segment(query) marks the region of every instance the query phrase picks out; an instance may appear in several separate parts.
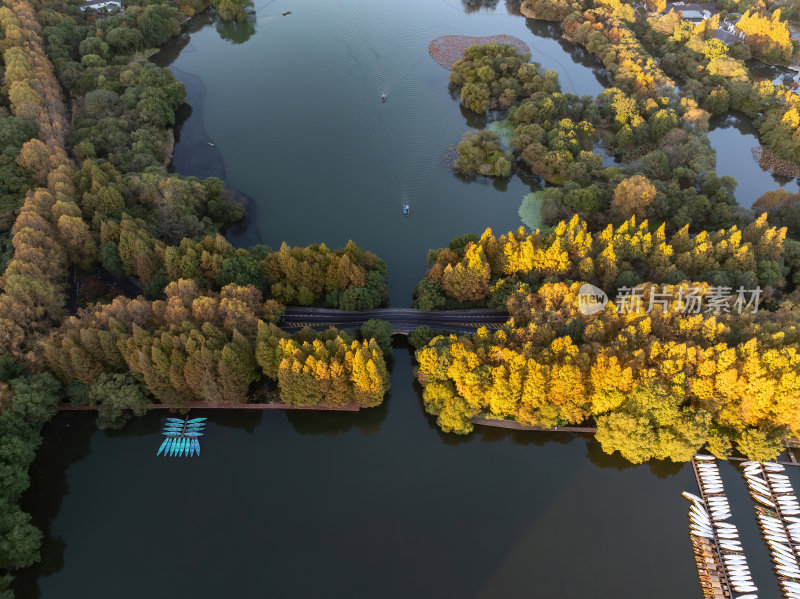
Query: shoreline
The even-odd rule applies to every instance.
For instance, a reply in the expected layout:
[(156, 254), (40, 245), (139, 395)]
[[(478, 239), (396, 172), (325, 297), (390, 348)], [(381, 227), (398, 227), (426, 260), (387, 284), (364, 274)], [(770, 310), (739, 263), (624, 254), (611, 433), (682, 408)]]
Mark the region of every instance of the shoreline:
[(191, 35), (215, 22), (215, 17), (208, 9), (183, 22), (181, 34), (170, 39), (149, 60), (155, 64), (172, 72), (176, 80), (186, 87), (186, 98), (175, 114), (173, 133), (174, 139), (171, 158), (167, 168), (168, 172), (200, 179), (216, 177), (225, 182), (225, 192), (229, 200), (239, 204), (244, 208), (245, 214), (239, 221), (226, 225), (220, 232), (231, 244), (238, 248), (251, 246), (262, 242), (258, 224), (258, 205), (254, 198), (242, 191), (230, 186), (227, 180), (227, 172), (224, 158), (205, 128), (204, 115), (207, 89), (201, 77), (173, 65), (182, 52), (195, 50), (190, 46)]
[(513, 46), (522, 52), (531, 55), (531, 50), (527, 43), (517, 37), (506, 34), (498, 34), (487, 36), (449, 35), (440, 36), (430, 41), (428, 49), (430, 56), (440, 65), (450, 70), (457, 61), (463, 59), (465, 50), (474, 45), (482, 45), (494, 42)]
[[(147, 406), (147, 411), (158, 409), (180, 410), (201, 409), (205, 410), (228, 409), (259, 410), (299, 410), (356, 412), (362, 409), (353, 401), (343, 406), (325, 406), (321, 405), (301, 406), (283, 403), (258, 403), (236, 404), (215, 404), (205, 401), (195, 401), (184, 404), (155, 404)], [(80, 406), (66, 405), (61, 405), (56, 408), (58, 412), (67, 411), (98, 411), (101, 406), (97, 405), (84, 405)]]
[(598, 431), (596, 427), (564, 426), (547, 427), (535, 425), (525, 425), (517, 421), (504, 419), (498, 419), (479, 417), (470, 418), (471, 423), (481, 426), (487, 426), (514, 430), (548, 432), (563, 432), (589, 434), (594, 434)]

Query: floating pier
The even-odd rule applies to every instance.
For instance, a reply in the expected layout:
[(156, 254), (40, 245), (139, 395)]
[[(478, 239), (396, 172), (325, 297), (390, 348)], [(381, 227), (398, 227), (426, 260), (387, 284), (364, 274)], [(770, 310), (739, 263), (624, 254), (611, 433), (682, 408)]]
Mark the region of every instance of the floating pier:
[(757, 588), (753, 583), (735, 524), (727, 521), (732, 515), (715, 460), (712, 456), (698, 455), (693, 457), (692, 464), (701, 496), (699, 497), (687, 492), (682, 493), (692, 504), (689, 511), (690, 527), (690, 535), (701, 585), (705, 599), (757, 599)]
[(190, 419), (187, 417), (183, 419), (177, 418), (167, 418), (163, 426), (163, 434), (166, 438), (159, 448), (156, 455), (160, 455), (176, 457), (200, 455), (199, 437), (203, 436), (206, 417)]
[(775, 571), (779, 579), (779, 583), (784, 596), (790, 599), (800, 598), (800, 564), (797, 557), (800, 552), (800, 506), (788, 477), (784, 473), (784, 468), (781, 464), (767, 462), (763, 463), (748, 461), (742, 464), (743, 474), (752, 498), (757, 503), (755, 507), (757, 519), (765, 540), (770, 550)]

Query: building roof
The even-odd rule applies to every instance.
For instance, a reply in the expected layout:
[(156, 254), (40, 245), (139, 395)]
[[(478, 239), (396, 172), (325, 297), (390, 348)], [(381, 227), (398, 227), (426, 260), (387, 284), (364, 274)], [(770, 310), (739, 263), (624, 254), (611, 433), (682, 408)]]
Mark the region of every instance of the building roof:
[(740, 39), (735, 35), (722, 28), (718, 28), (715, 32), (715, 38), (721, 40), (727, 45), (733, 44)]
[(686, 11), (696, 11), (702, 13), (703, 10), (708, 11), (713, 14), (718, 12), (715, 8), (713, 4), (691, 3), (671, 2), (673, 3), (667, 3), (666, 10), (668, 12), (672, 9), (686, 13)]
[(692, 21), (701, 21), (706, 19), (705, 15), (699, 11), (689, 10), (680, 10), (681, 13), (684, 19)]
[(102, 8), (107, 7), (112, 5), (117, 7), (122, 8), (121, 4), (122, 4), (121, 0), (97, 0), (92, 2), (88, 2), (80, 5), (81, 10), (84, 10), (88, 8)]

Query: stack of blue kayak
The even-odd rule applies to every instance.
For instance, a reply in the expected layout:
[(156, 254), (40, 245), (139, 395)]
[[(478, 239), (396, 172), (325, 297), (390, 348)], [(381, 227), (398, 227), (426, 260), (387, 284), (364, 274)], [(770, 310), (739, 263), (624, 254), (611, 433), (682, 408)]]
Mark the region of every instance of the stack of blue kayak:
[(202, 417), (193, 419), (167, 418), (163, 428), (163, 433), (166, 438), (161, 445), (157, 453), (159, 455), (176, 457), (200, 455), (200, 450), (199, 439), (203, 434), (206, 418)]

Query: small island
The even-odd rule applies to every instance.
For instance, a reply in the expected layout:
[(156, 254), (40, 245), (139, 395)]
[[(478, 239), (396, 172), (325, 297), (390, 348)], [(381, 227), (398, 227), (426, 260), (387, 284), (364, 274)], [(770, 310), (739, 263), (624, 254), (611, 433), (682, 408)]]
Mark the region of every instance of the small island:
[(445, 35), (432, 40), (429, 45), (429, 53), (438, 63), (448, 69), (452, 69), (453, 65), (464, 58), (464, 52), (472, 46), (479, 46), (493, 42), (515, 47), (521, 53), (530, 53), (530, 48), (524, 41), (511, 35), (501, 34), (495, 35), (478, 37), (461, 35)]

